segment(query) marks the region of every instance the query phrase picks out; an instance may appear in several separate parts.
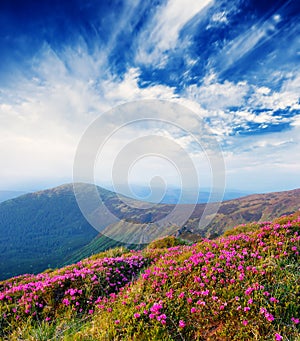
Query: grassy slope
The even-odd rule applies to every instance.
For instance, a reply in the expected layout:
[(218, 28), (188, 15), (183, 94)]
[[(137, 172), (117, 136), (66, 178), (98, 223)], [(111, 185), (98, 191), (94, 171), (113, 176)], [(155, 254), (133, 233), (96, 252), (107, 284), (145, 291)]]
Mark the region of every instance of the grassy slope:
[(287, 223), (291, 218), (278, 219), (274, 224), (253, 224), (239, 227), (231, 232), (227, 232), (227, 236), (214, 241), (204, 241), (193, 246), (169, 249), (132, 287), (108, 305), (113, 310), (102, 309), (89, 326), (77, 334), (74, 339), (124, 340), (269, 340), (279, 339), (290, 340), (300, 340), (299, 327), (296, 323), (300, 313), (299, 233), (300, 221), (299, 217), (291, 224)]
[[(81, 260), (97, 254), (106, 250), (109, 250), (118, 247), (124, 246), (124, 243), (118, 242), (104, 235), (99, 234), (99, 235), (95, 237), (92, 241), (82, 248), (70, 256), (66, 261), (66, 265), (68, 264), (72, 264), (80, 261)], [(128, 244), (130, 245), (126, 245), (126, 247), (133, 250), (133, 249), (137, 249), (141, 248), (141, 245)]]
[[(39, 285), (35, 292), (36, 298), (30, 293), (34, 290), (28, 283), (39, 281), (37, 277), (19, 278), (0, 283), (2, 290), (0, 294), (1, 327), (3, 339), (12, 340), (22, 339), (33, 340), (63, 339), (68, 340), (280, 340), (299, 340), (300, 296), (299, 246), (300, 212), (292, 216), (278, 219), (272, 223), (252, 224), (240, 226), (227, 232), (225, 236), (212, 241), (204, 240), (192, 246), (174, 246), (168, 249), (162, 247), (174, 245), (172, 238), (155, 242), (142, 251), (125, 254), (122, 259), (110, 258), (102, 264), (103, 257), (115, 257), (127, 251), (119, 249), (95, 256), (85, 261), (47, 275), (42, 282), (48, 285), (42, 290)], [(19, 300), (25, 300), (24, 295), (31, 298), (30, 313), (26, 313)], [(121, 277), (131, 275), (133, 283), (122, 288)], [(132, 265), (132, 257), (139, 257), (139, 264)], [(20, 285), (25, 285), (28, 292), (24, 294)], [(71, 294), (69, 288), (83, 291)], [(138, 271), (142, 271), (142, 275), (137, 278)], [(63, 303), (65, 299), (69, 299), (69, 304)], [(118, 291), (116, 287), (121, 288), (119, 294), (115, 295)], [(70, 273), (74, 279), (70, 281)], [(11, 290), (8, 295), (5, 290)]]

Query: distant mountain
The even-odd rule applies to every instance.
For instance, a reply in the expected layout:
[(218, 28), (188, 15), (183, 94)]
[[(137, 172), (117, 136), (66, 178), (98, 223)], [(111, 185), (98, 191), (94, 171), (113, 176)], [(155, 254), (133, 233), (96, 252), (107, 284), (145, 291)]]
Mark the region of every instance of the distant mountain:
[[(216, 215), (209, 225), (202, 232), (200, 229), (200, 235), (206, 237), (213, 238), (222, 234), (227, 230), (232, 228), (237, 225), (254, 221), (266, 221), (274, 219), (279, 216), (288, 215), (297, 211), (300, 209), (300, 189), (296, 189), (294, 190), (261, 194), (255, 194), (223, 202), (220, 206)], [(188, 239), (194, 239), (195, 230), (199, 234), (199, 229), (197, 224), (204, 208), (201, 205), (197, 205), (192, 215), (187, 223), (179, 230), (179, 234)]]
[(87, 200), (91, 207), (91, 215), (96, 217), (101, 234), (90, 225), (83, 216), (77, 204), (72, 184), (68, 184), (51, 189), (28, 194), (0, 203), (0, 280), (5, 278), (24, 273), (37, 273), (49, 268), (59, 267), (64, 264), (74, 262), (90, 255), (118, 245), (124, 245), (134, 249), (156, 238), (170, 234), (174, 234), (189, 240), (196, 240), (202, 237), (214, 237), (220, 235), (225, 230), (238, 224), (256, 220), (268, 220), (281, 215), (297, 211), (300, 207), (300, 189), (283, 192), (254, 195), (223, 202), (220, 207), (214, 219), (203, 229), (198, 226), (206, 205), (197, 203), (187, 222), (182, 223), (182, 217), (191, 209), (192, 205), (177, 205), (175, 214), (171, 214), (176, 206), (168, 204), (155, 204), (146, 209), (145, 203), (126, 198), (127, 204), (123, 202), (125, 198), (114, 193), (99, 187), (98, 191), (105, 205), (118, 219), (111, 222), (95, 202), (89, 200), (92, 196), (91, 185), (81, 184), (82, 194)]
[[(124, 195), (133, 199), (151, 202), (159, 202), (165, 204), (187, 204), (202, 203), (206, 203), (210, 201), (210, 196), (211, 192), (209, 188), (201, 188), (198, 192), (192, 189), (186, 189), (183, 196), (182, 189), (175, 187), (168, 187), (164, 192), (161, 188), (149, 187), (136, 184), (129, 186), (129, 188), (121, 185), (117, 185), (118, 192)], [(228, 200), (239, 198), (248, 195), (253, 194), (253, 192), (231, 189), (225, 189), (223, 196), (223, 201)], [(108, 187), (109, 190), (113, 191), (113, 189)]]
[(13, 191), (1, 190), (0, 193), (0, 203), (5, 201), (8, 200), (15, 198), (24, 194), (26, 194), (26, 192), (22, 191)]

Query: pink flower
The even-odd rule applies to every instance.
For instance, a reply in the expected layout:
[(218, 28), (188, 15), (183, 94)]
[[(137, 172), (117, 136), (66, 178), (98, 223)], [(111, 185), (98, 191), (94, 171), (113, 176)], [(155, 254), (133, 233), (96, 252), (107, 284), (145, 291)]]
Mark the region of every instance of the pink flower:
[(70, 305), (70, 303), (68, 299), (66, 298), (64, 299), (63, 299), (62, 303), (66, 305), (66, 306)]
[(180, 328), (184, 328), (186, 324), (184, 324), (186, 323), (182, 320), (179, 321), (179, 326)]
[(90, 314), (93, 314), (94, 311), (91, 309), (87, 312)]
[(254, 289), (250, 287), (247, 289), (246, 289), (245, 293), (246, 295), (250, 295), (252, 292), (253, 290), (254, 292)]
[(262, 307), (261, 309), (260, 307), (260, 313), (263, 314), (264, 314), (268, 311), (266, 309)]
[(160, 314), (162, 315), (157, 316), (157, 320), (163, 323), (163, 324), (166, 324), (162, 322), (164, 321), (165, 322), (166, 316), (165, 314)]
[(198, 310), (194, 307), (192, 307), (190, 311), (192, 313), (194, 313)]
[(141, 315), (139, 313), (135, 313), (134, 316), (135, 318), (139, 318)]
[(275, 340), (278, 341), (282, 340), (283, 338), (280, 334), (276, 333), (275, 334)]
[(273, 315), (269, 313), (265, 313), (265, 315), (266, 319), (270, 322), (274, 321), (274, 319)]
[(173, 297), (173, 290), (171, 289), (170, 291), (166, 293), (166, 296), (170, 299), (174, 298)]
[(198, 305), (200, 305), (204, 306), (207, 304), (203, 301), (199, 300), (195, 303)]
[(117, 324), (117, 326), (120, 322), (120, 320), (115, 320), (115, 324)]
[(296, 318), (292, 317), (291, 320), (294, 324), (299, 324), (300, 320), (299, 318)]
[(186, 295), (184, 294), (186, 293), (182, 292), (178, 295), (178, 299), (179, 297), (180, 299), (184, 297)]
[(200, 283), (201, 282), (201, 278), (197, 276), (194, 277), (194, 282), (196, 282)]
[(243, 320), (242, 323), (245, 327), (248, 323), (248, 321), (247, 320)]
[(152, 307), (150, 309), (151, 312), (155, 313), (159, 313), (159, 310), (162, 309), (162, 304), (158, 303), (154, 303)]

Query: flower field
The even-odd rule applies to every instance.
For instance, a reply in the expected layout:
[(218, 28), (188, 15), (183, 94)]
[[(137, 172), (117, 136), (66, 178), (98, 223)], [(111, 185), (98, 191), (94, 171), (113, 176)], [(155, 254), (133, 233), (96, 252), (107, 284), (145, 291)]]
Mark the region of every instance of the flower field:
[(143, 251), (128, 252), (123, 249), (116, 249), (90, 258), (65, 268), (36, 275), (24, 275), (0, 283), (0, 314), (1, 339), (9, 340), (182, 340), (300, 340), (299, 326), (300, 310), (300, 269), (299, 265), (300, 233), (300, 213), (294, 215), (280, 218), (273, 222), (257, 223), (241, 226), (226, 232), (224, 236), (214, 240), (203, 240), (197, 244), (166, 247), (172, 238), (152, 243)]

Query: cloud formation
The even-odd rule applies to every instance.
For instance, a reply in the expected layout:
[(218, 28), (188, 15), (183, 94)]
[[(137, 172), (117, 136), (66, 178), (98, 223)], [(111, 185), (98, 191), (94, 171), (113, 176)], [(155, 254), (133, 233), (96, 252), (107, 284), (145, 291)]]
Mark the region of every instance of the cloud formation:
[[(71, 180), (74, 155), (81, 136), (90, 124), (100, 115), (118, 105), (129, 101), (151, 99), (168, 100), (182, 104), (194, 111), (208, 126), (223, 148), (227, 169), (227, 182), (229, 187), (262, 191), (298, 187), (299, 159), (300, 100), (299, 45), (300, 27), (299, 20), (300, 6), (294, 1), (276, 1), (263, 5), (253, 1), (243, 3), (236, 0), (215, 2), (207, 1), (183, 3), (177, 0), (159, 1), (155, 5), (150, 1), (122, 1), (117, 4), (92, 1), (72, 4), (46, 1), (37, 4), (30, 0), (25, 6), (14, 0), (9, 4), (0, 4), (1, 28), (0, 44), (4, 62), (0, 68), (0, 156), (1, 160), (0, 189), (35, 189)], [(188, 136), (161, 128), (155, 132), (183, 144), (195, 160), (201, 158)], [(116, 148), (141, 132), (140, 127), (132, 130), (125, 140), (121, 137), (110, 146), (112, 155)], [(137, 182), (143, 182), (143, 169), (136, 177)], [(248, 176), (252, 181), (244, 181)]]

